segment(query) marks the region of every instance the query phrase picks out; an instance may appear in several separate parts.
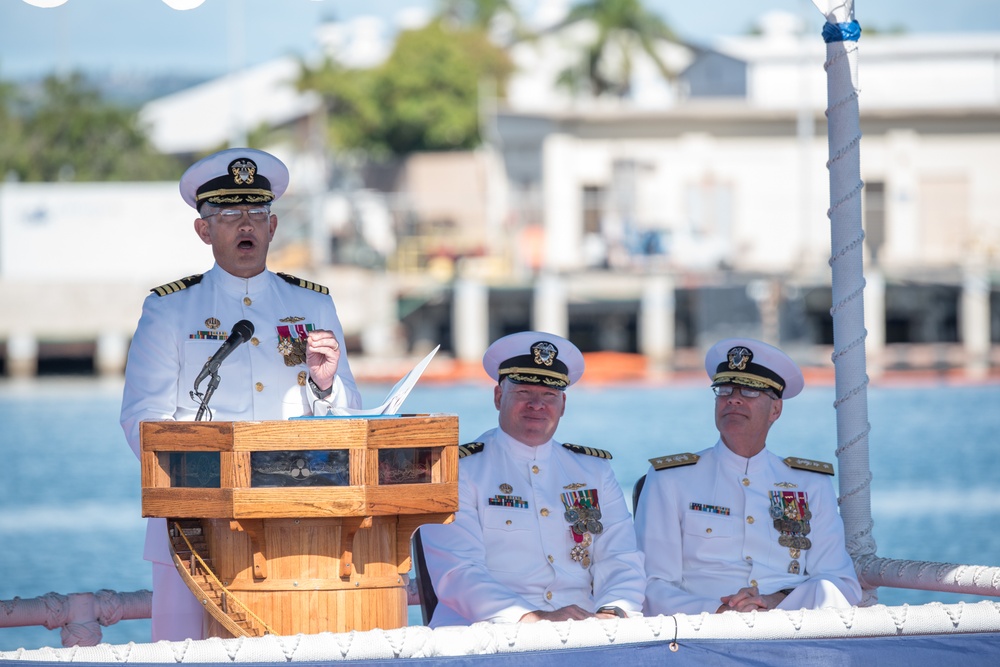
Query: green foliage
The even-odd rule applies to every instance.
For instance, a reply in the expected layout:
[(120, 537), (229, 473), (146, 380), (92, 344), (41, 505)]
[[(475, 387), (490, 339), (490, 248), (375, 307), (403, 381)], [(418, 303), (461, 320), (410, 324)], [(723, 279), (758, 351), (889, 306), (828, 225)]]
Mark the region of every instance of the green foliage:
[(589, 0), (573, 6), (562, 25), (567, 25), (579, 21), (590, 21), (596, 26), (597, 34), (593, 42), (583, 48), (578, 65), (562, 71), (558, 83), (575, 91), (587, 86), (594, 97), (609, 94), (624, 97), (630, 93), (633, 54), (643, 51), (650, 57), (665, 78), (672, 79), (675, 75), (662, 61), (656, 51), (657, 41), (678, 41), (672, 30), (658, 15), (647, 10), (640, 0)]
[(77, 73), (65, 78), (50, 76), (44, 80), (38, 93), (29, 98), (25, 91), (14, 91), (8, 85), (0, 93), (0, 168), (4, 177), (13, 177), (23, 181), (132, 181), (173, 179), (179, 176), (183, 167), (170, 158), (160, 155), (151, 147), (135, 111), (104, 102), (96, 90), (88, 87), (82, 75)]
[(481, 29), (448, 29), (440, 22), (434, 22), (421, 29), (401, 33), (388, 60), (378, 68), (367, 70), (349, 70), (330, 60), (317, 70), (306, 69), (300, 82), (301, 89), (315, 90), (324, 97), (329, 115), (329, 140), (337, 150), (361, 149), (378, 156), (389, 154), (401, 155), (419, 151), (470, 149), (480, 143), (479, 132), (478, 98), (480, 82), (494, 82), (501, 94), (512, 67), (505, 52), (491, 43)]

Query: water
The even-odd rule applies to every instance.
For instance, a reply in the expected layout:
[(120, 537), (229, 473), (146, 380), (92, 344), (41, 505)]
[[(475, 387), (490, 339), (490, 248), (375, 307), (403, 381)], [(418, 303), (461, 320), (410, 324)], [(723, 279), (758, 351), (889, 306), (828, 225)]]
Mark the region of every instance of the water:
[[(63, 379), (0, 383), (0, 445), (3, 456), (0, 493), (0, 600), (34, 597), (53, 591), (63, 594), (111, 589), (124, 592), (151, 588), (149, 566), (141, 557), (146, 522), (140, 518), (140, 469), (118, 425), (121, 382)], [(880, 556), (931, 561), (1000, 565), (1000, 466), (997, 450), (1000, 427), (1000, 386), (949, 386), (930, 384), (912, 387), (870, 387), (869, 404), (874, 533)], [(634, 481), (646, 471), (651, 456), (703, 449), (715, 442), (711, 393), (701, 385), (666, 388), (577, 386), (570, 390), (567, 411), (557, 435), (563, 440), (612, 450), (616, 473), (629, 498)], [(778, 454), (833, 461), (836, 438), (832, 387), (817, 387), (788, 402), (769, 439), (769, 447)], [(416, 387), (403, 406), (407, 412), (445, 412), (460, 415), (460, 441), (469, 441), (497, 423), (489, 384), (446, 386), (427, 384)], [(60, 645), (59, 633), (39, 627), (0, 629), (0, 650)], [(886, 588), (879, 591), (879, 602), (893, 604), (979, 599), (974, 597)], [(149, 621), (126, 621), (103, 629), (105, 642), (149, 641)], [(380, 403), (389, 386), (364, 387), (365, 405)]]

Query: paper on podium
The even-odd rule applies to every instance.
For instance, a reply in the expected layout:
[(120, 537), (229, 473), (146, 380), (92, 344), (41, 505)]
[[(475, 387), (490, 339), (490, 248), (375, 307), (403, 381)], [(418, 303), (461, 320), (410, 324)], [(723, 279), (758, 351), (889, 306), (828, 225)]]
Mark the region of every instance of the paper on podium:
[(331, 407), (328, 416), (365, 416), (388, 415), (396, 414), (404, 401), (440, 347), (439, 344), (427, 355), (393, 387), (382, 404), (378, 407), (366, 409), (355, 409), (343, 407)]

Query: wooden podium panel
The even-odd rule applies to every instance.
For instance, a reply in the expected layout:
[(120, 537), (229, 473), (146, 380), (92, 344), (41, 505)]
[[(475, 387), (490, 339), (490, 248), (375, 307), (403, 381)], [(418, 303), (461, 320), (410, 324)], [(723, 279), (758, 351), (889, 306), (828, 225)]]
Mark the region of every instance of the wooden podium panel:
[(424, 523), (448, 523), (457, 509), (458, 420), (453, 415), (420, 415), (408, 417), (312, 419), (260, 422), (143, 422), (140, 426), (143, 516), (168, 518), (178, 567), (192, 591), (206, 606), (210, 636), (271, 633), (286, 634), (395, 628), (407, 625), (406, 585), (410, 568), (410, 536)]

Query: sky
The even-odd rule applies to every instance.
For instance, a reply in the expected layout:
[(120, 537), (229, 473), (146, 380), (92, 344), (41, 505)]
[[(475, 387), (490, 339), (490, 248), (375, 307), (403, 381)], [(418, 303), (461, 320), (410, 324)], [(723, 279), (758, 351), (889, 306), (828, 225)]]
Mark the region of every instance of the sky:
[[(391, 35), (399, 21), (422, 11), (425, 15), (437, 6), (437, 0), (207, 0), (200, 7), (184, 11), (173, 10), (161, 0), (70, 0), (55, 8), (38, 8), (20, 0), (0, 0), (0, 79), (12, 80), (71, 71), (152, 75), (174, 73), (186, 76), (210, 76), (225, 73), (236, 64), (251, 65), (285, 55), (305, 55), (316, 51), (315, 30), (326, 19), (346, 21), (369, 15), (381, 17)], [(645, 0), (645, 5), (666, 20), (683, 39), (709, 45), (714, 37), (745, 33), (759, 15), (772, 10), (790, 11), (815, 24), (817, 37), (824, 19), (810, 0)], [(1000, 0), (855, 0), (856, 17), (862, 26), (883, 30), (900, 26), (912, 33), (1000, 31)], [(514, 0), (516, 7), (533, 8), (547, 4), (564, 5), (571, 0)]]

